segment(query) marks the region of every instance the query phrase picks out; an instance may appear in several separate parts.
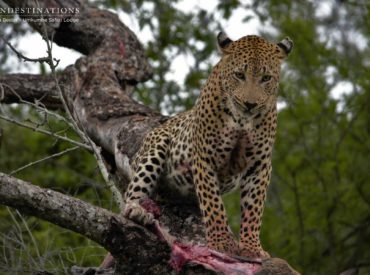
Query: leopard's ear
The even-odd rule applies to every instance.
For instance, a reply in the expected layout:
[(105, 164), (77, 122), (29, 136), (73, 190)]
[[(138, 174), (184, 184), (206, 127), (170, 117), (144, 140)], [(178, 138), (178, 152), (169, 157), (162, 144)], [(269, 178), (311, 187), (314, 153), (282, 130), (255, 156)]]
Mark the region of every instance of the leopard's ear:
[(219, 32), (219, 34), (217, 36), (217, 40), (219, 49), (225, 54), (230, 53), (227, 50), (229, 46), (230, 46), (233, 41), (223, 32)]
[(279, 47), (282, 54), (282, 58), (284, 58), (288, 56), (292, 50), (293, 48), (293, 42), (288, 36), (281, 41), (277, 43), (278, 48)]

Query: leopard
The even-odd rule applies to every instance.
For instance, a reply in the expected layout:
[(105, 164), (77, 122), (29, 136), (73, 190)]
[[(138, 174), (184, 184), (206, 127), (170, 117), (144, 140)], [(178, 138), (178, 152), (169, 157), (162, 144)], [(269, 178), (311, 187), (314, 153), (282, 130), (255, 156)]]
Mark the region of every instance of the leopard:
[[(234, 41), (223, 32), (217, 34), (217, 42), (221, 55), (219, 62), (214, 66), (199, 95), (193, 108), (172, 117), (161, 125), (147, 133), (132, 162), (132, 175), (124, 197), (124, 215), (128, 218), (144, 224), (152, 223), (153, 215), (144, 209), (140, 204), (143, 199), (151, 198), (161, 184), (165, 184), (179, 196), (195, 196), (198, 202), (205, 230), (205, 239), (209, 248), (232, 255), (238, 255), (250, 258), (270, 258), (269, 253), (262, 248), (260, 240), (261, 223), (267, 189), (271, 178), (272, 168), (272, 154), (277, 126), (277, 98), (282, 64), (293, 48), (293, 41), (288, 36), (276, 44), (256, 35), (248, 35)], [(230, 229), (222, 195), (238, 188), (240, 192), (240, 204), (241, 212), (239, 238), (236, 238)]]

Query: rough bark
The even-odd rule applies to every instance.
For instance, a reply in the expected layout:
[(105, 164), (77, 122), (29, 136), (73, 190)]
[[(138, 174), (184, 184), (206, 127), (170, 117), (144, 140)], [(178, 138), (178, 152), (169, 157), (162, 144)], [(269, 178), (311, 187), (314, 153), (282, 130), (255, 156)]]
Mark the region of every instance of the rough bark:
[[(83, 201), (49, 189), (45, 189), (7, 175), (0, 172), (0, 204), (16, 208), (26, 214), (35, 216), (88, 237), (104, 247), (113, 254), (117, 262), (115, 273), (123, 274), (168, 274), (173, 271), (168, 262), (170, 258), (170, 248), (147, 228), (143, 227), (105, 209), (97, 207)], [(194, 220), (193, 214), (197, 212), (197, 208), (187, 207), (185, 212), (176, 205), (171, 206), (162, 206), (163, 214), (160, 222), (171, 228), (172, 234), (181, 238), (185, 237), (194, 241), (202, 241), (203, 233), (194, 231), (194, 226), (200, 223), (199, 219)], [(262, 267), (256, 274), (295, 274), (286, 262), (280, 259), (271, 259), (262, 263)], [(184, 274), (210, 274), (212, 273), (198, 266), (184, 269)], [(73, 272), (85, 274), (93, 269), (81, 269), (75, 268)], [(138, 259), (144, 259), (138, 266)]]
[[(79, 8), (80, 13), (59, 16), (63, 18), (75, 18), (80, 21), (73, 23), (64, 22), (56, 23), (47, 22), (45, 29), (42, 24), (29, 23), (39, 33), (53, 39), (58, 45), (74, 49), (86, 55), (60, 73), (58, 79), (69, 108), (75, 120), (100, 147), (104, 148), (106, 159), (112, 168), (111, 173), (118, 178), (123, 191), (127, 179), (124, 174), (126, 159), (132, 157), (139, 147), (143, 137), (146, 133), (166, 120), (163, 116), (149, 108), (133, 100), (130, 95), (135, 85), (151, 77), (152, 72), (141, 45), (134, 34), (113, 13), (86, 6), (83, 1), (71, 0), (62, 1), (54, 0), (35, 1), (31, 0), (4, 0), (10, 7), (70, 7)], [(81, 234), (97, 242), (108, 249), (117, 259), (117, 272), (139, 274), (168, 274), (172, 271), (167, 263), (170, 251), (149, 231), (106, 210), (95, 207), (87, 203), (50, 190), (44, 190), (31, 184), (1, 174), (0, 179), (0, 203), (17, 208), (26, 213), (37, 216)], [(55, 84), (49, 76), (18, 74), (1, 76), (0, 81), (13, 89), (5, 88), (0, 96), (0, 101), (6, 103), (19, 102), (18, 94), (23, 100), (30, 101), (41, 98), (46, 107), (57, 108), (61, 106), (60, 102), (56, 99)], [(163, 201), (161, 205), (162, 213), (161, 222), (171, 228), (171, 234), (186, 240), (203, 241), (203, 228), (200, 221), (198, 208), (194, 203)], [(205, 274), (203, 269), (191, 267), (186, 270), (188, 274)], [(281, 272), (273, 274), (294, 274)]]
[[(169, 259), (169, 252), (166, 243), (161, 243), (155, 235), (146, 229), (105, 209), (100, 208), (80, 200), (49, 189), (44, 189), (21, 180), (0, 173), (0, 204), (7, 205), (19, 209), (23, 213), (35, 216), (76, 232), (81, 234), (100, 244), (112, 253), (118, 260), (120, 270), (125, 273), (133, 274), (137, 271), (138, 265), (129, 264), (135, 259), (140, 258), (145, 258), (140, 267), (143, 270), (151, 270), (155, 268), (162, 270), (171, 271), (168, 265), (165, 261)], [(131, 262), (126, 260), (131, 258)]]
[(35, 75), (27, 74), (15, 74), (11, 75), (0, 76), (0, 86), (2, 86), (2, 92), (0, 92), (0, 102), (5, 103), (18, 103), (22, 100), (32, 102), (38, 101), (44, 104), (50, 109), (61, 108), (62, 106), (59, 98), (56, 92), (54, 79), (50, 76)]

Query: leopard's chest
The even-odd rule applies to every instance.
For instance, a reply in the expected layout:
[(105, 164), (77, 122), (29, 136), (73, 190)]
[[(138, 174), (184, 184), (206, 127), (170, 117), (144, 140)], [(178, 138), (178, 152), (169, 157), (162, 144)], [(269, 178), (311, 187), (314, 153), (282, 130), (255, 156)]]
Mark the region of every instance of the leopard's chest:
[[(167, 164), (165, 174), (165, 181), (171, 189), (176, 191), (183, 196), (195, 196), (195, 188), (193, 178), (191, 163), (191, 158), (183, 160), (183, 162), (169, 163)], [(228, 177), (218, 178), (218, 183), (221, 194), (224, 194), (229, 192), (236, 188), (240, 185), (240, 181), (243, 173), (242, 172), (235, 175), (232, 175)], [(200, 184), (207, 184), (207, 182), (203, 182), (205, 183)]]
[[(218, 133), (213, 134), (211, 138), (207, 139), (203, 146), (207, 153), (206, 161), (214, 168), (217, 175), (217, 180), (221, 194), (227, 193), (239, 186), (243, 172), (247, 167), (237, 152), (239, 150), (244, 150), (249, 141), (241, 145), (240, 138), (246, 139), (241, 132), (232, 127), (226, 127), (221, 129)], [(192, 167), (192, 161), (194, 154), (192, 141), (193, 135), (199, 133), (193, 133), (188, 127), (184, 127), (183, 131), (179, 131), (173, 138), (171, 142), (164, 173), (166, 181), (170, 187), (185, 196), (195, 194), (192, 170), (197, 168)]]

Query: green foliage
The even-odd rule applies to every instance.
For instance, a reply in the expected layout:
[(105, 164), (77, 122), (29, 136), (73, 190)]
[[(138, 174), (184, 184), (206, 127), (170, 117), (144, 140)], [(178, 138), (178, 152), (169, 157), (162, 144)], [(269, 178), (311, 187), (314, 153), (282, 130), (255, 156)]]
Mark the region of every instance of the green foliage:
[[(0, 273), (5, 272), (12, 274), (16, 272), (26, 274), (36, 270), (46, 270), (57, 273), (69, 273), (70, 266), (77, 265), (97, 265), (106, 253), (104, 249), (83, 237), (36, 218), (30, 217), (5, 207), (0, 206), (0, 233), (2, 255), (0, 259)], [(113, 207), (109, 192), (103, 183), (98, 171), (95, 160), (89, 153), (82, 149), (78, 149), (60, 157), (45, 161), (18, 172), (14, 176), (39, 185), (89, 201), (94, 204), (109, 209)], [(0, 172), (10, 173), (19, 167), (72, 147), (69, 143), (57, 141), (52, 138), (11, 124), (6, 124), (1, 121), (0, 126), (4, 133), (0, 150)], [(50, 118), (44, 122), (44, 116), (27, 108), (2, 106), (3, 111), (15, 118), (33, 124), (39, 124), (42, 128), (63, 134), (71, 138), (78, 139), (65, 125)]]
[[(370, 8), (366, 1), (248, 1), (220, 1), (213, 12), (198, 7), (188, 11), (180, 10), (177, 6), (181, 1), (157, 0), (128, 1), (124, 0), (95, 1), (93, 2), (132, 14), (142, 29), (150, 30), (152, 38), (144, 45), (155, 71), (153, 79), (139, 86), (135, 96), (144, 103), (171, 114), (191, 108), (207, 76), (216, 56), (215, 37), (221, 27), (216, 18), (232, 18), (236, 8), (242, 8), (254, 14), (265, 28), (261, 34), (274, 41), (290, 35), (296, 45), (285, 66), (280, 88), (280, 102), (286, 106), (280, 110), (278, 131), (273, 158), (273, 175), (265, 210), (262, 229), (262, 241), (264, 248), (274, 256), (286, 259), (293, 266), (304, 274), (337, 274), (350, 268), (361, 267), (362, 274), (370, 273), (370, 226), (370, 188), (369, 182), (370, 130), (370, 76), (369, 63)], [(42, 255), (48, 259), (46, 269), (74, 265), (97, 265), (104, 253), (84, 239), (34, 218), (25, 218), (36, 241), (33, 242), (24, 225), (19, 228), (3, 206), (0, 210), (2, 240), (18, 249), (16, 253), (29, 256), (38, 263), (37, 247)], [(17, 176), (42, 185), (69, 193), (103, 206), (111, 208), (111, 201), (97, 174), (95, 160), (82, 149), (61, 157), (38, 165), (21, 172)], [(64, 149), (70, 145), (0, 122), (5, 133), (0, 153), (0, 171), (9, 172), (22, 165)], [(239, 221), (239, 193), (225, 197), (232, 227), (237, 233)], [(174, 63), (184, 68), (184, 83), (169, 78), (167, 73), (173, 69)], [(39, 115), (18, 107), (7, 110), (17, 117), (24, 119), (24, 114), (33, 119), (42, 120)], [(50, 127), (62, 130), (65, 126), (52, 121)], [(20, 217), (13, 213), (19, 224), (23, 224)], [(185, 56), (184, 62), (177, 59), (180, 55)], [(252, 16), (246, 13), (245, 20), (250, 20)], [(16, 243), (22, 235), (24, 241)], [(338, 91), (347, 93), (337, 96)], [(89, 258), (85, 255), (99, 255)]]

